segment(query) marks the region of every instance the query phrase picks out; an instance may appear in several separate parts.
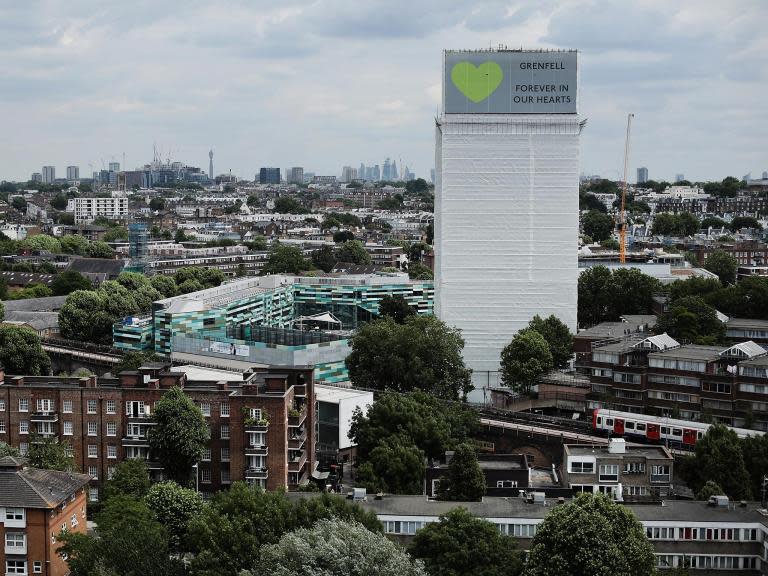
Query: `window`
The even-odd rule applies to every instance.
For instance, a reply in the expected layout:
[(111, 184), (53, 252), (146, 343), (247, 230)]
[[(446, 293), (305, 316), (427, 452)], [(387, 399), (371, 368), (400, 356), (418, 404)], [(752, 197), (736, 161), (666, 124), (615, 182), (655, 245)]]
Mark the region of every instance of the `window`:
[(20, 442), (19, 445), (19, 450), (21, 454), (21, 455), (26, 456), (28, 453), (29, 446), (27, 442)]
[(21, 420), (19, 423), (19, 434), (28, 434), (29, 432), (29, 422), (25, 420)]
[(647, 491), (647, 487), (643, 486), (631, 486), (624, 485), (624, 495), (641, 496), (646, 496), (648, 492)]
[(23, 508), (16, 508), (7, 507), (5, 510), (5, 520), (18, 521), (24, 520), (25, 517)]
[(201, 411), (204, 416), (209, 417), (211, 413), (211, 407), (210, 403), (206, 402), (201, 402), (200, 407)]
[(0, 433), (5, 433), (6, 431), (6, 424), (5, 420), (0, 420)]
[(98, 478), (98, 470), (97, 466), (88, 466), (88, 474), (91, 478), (96, 479)]
[(608, 464), (606, 465), (600, 465), (599, 470), (599, 481), (618, 481), (618, 464)]
[(636, 430), (640, 432), (642, 432), (646, 430), (646, 424), (644, 423), (637, 423), (636, 426)]
[(230, 406), (228, 402), (221, 402), (220, 405), (220, 416), (223, 417), (229, 417), (230, 415)]
[(0, 412), (2, 412), (6, 411), (6, 403), (4, 399), (0, 399)]
[(147, 415), (145, 403), (144, 401), (126, 401), (126, 415), (131, 417), (138, 418), (143, 417)]
[(69, 435), (69, 436), (73, 435), (73, 423), (70, 421), (64, 421), (63, 424), (63, 434), (65, 435)]
[(731, 394), (731, 384), (719, 383), (707, 382), (702, 383), (702, 390), (710, 392), (726, 394)]
[(89, 421), (87, 424), (87, 432), (88, 436), (96, 436), (97, 434), (97, 422), (93, 421)]
[(5, 548), (10, 549), (9, 553), (13, 554), (18, 553), (23, 553), (22, 551), (26, 546), (26, 540), (24, 532), (6, 532), (5, 539)]
[(42, 562), (40, 561), (34, 561), (33, 564), (33, 572), (36, 573), (42, 573)]
[(70, 523), (71, 527), (75, 527), (79, 524), (76, 513), (71, 515)]
[(99, 495), (98, 488), (92, 488), (94, 487), (90, 488), (89, 489), (89, 500), (93, 502), (97, 502), (99, 499)]
[(98, 456), (97, 447), (98, 446), (93, 444), (89, 444), (87, 449), (89, 458), (97, 458)]
[(229, 425), (225, 424), (222, 424), (220, 428), (220, 439), (229, 439), (230, 437), (230, 432)]
[(27, 575), (27, 564), (26, 560), (6, 560), (6, 575), (13, 575), (17, 574), (22, 575)]
[(107, 400), (106, 403), (106, 408), (107, 414), (116, 414), (116, 401), (114, 400)]
[(201, 482), (204, 483), (210, 483), (211, 481), (211, 470), (209, 469), (202, 469), (201, 472)]
[(202, 453), (201, 460), (204, 461), (210, 461), (211, 459), (211, 449), (209, 448), (204, 448)]
[(21, 398), (20, 400), (19, 398), (19, 412), (28, 412), (29, 410), (29, 399), (25, 398)]
[(94, 399), (91, 399), (87, 400), (87, 413), (90, 414), (96, 414), (97, 410), (97, 401)]
[(71, 444), (66, 444), (64, 450), (67, 457), (74, 457), (74, 449)]
[(226, 484), (231, 483), (230, 470), (226, 468), (225, 469), (221, 469), (221, 483)]
[(72, 413), (73, 411), (73, 401), (71, 400), (63, 400), (63, 407), (62, 411), (65, 413)]
[(571, 473), (594, 473), (594, 462), (571, 462)]
[(117, 457), (117, 450), (115, 445), (108, 445), (107, 448), (107, 458), (110, 459), (116, 459)]
[(657, 476), (668, 476), (670, 473), (670, 465), (652, 465), (652, 475)]
[(37, 399), (36, 405), (37, 407), (37, 411), (40, 412), (48, 413), (53, 411), (53, 400), (49, 399)]
[(109, 466), (107, 469), (107, 479), (110, 480), (112, 479), (116, 470), (116, 467), (114, 466)]
[(624, 462), (623, 473), (633, 474), (640, 473), (645, 473), (645, 462)]
[(256, 421), (260, 421), (262, 418), (262, 410), (257, 408), (252, 408), (249, 410), (250, 416), (251, 418)]
[(108, 422), (106, 426), (107, 428), (107, 436), (116, 436), (117, 430), (117, 424), (114, 422)]
[(635, 426), (635, 422), (631, 421), (626, 421), (625, 424), (625, 430), (634, 430)]
[(497, 481), (497, 488), (516, 488), (517, 486), (517, 481), (509, 480), (499, 480), (501, 481)]
[(225, 462), (230, 460), (230, 451), (229, 447), (222, 447), (221, 450), (221, 461)]

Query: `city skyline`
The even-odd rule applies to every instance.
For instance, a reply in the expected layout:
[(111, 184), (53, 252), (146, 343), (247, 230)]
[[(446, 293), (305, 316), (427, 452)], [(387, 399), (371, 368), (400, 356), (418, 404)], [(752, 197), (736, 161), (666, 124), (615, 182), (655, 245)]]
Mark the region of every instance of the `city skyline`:
[[(80, 167), (82, 176), (114, 159), (129, 168), (147, 162), (152, 141), (161, 143), (174, 157), (205, 169), (212, 144), (216, 148), (217, 172), (249, 175), (260, 166), (304, 166), (318, 173), (339, 174), (343, 165), (357, 166), (356, 153), (380, 163), (394, 150), (417, 176), (427, 178), (434, 161), (434, 117), (439, 107), (441, 47), (485, 47), (505, 43), (511, 47), (580, 49), (581, 67), (579, 113), (590, 122), (582, 143), (581, 172), (619, 180), (622, 168), (624, 120), (628, 112), (635, 112), (629, 172), (646, 165), (653, 178), (671, 180), (682, 170), (690, 180), (715, 180), (730, 175), (761, 174), (768, 163), (761, 144), (768, 108), (758, 89), (768, 78), (762, 55), (766, 44), (759, 28), (768, 7), (758, 1), (683, 3), (526, 2), (511, 8), (503, 2), (457, 2), (390, 3), (390, 12), (409, 15), (399, 20), (382, 19), (375, 5), (340, 2), (284, 2), (274, 7), (227, 6), (212, 1), (157, 14), (149, 3), (132, 4), (79, 2), (57, 5), (34, 3), (2, 8), (2, 71), (6, 130), (15, 136), (0, 148), (0, 179), (25, 180), (44, 165)], [(197, 74), (203, 68), (217, 72), (207, 79)], [(225, 37), (215, 32), (224, 26), (230, 31)]]

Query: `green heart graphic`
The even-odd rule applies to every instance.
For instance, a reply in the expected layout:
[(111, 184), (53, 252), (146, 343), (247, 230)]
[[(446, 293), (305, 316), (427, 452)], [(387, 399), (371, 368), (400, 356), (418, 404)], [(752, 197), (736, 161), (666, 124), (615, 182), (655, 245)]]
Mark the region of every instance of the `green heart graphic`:
[(476, 67), (470, 62), (463, 61), (454, 65), (451, 71), (451, 79), (453, 83), (467, 98), (476, 103), (478, 103), (486, 99), (496, 90), (501, 83), (503, 78), (503, 72), (500, 66), (496, 62), (490, 61), (485, 62)]

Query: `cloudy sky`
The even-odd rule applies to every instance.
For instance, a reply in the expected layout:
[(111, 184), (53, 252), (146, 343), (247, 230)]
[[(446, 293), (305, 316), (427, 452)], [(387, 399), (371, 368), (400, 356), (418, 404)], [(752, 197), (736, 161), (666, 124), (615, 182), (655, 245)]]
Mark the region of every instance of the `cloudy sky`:
[(504, 1), (488, 0), (318, 0), (168, 1), (0, 0), (0, 179), (25, 179), (44, 164), (55, 164), (59, 176), (70, 163), (79, 165), (83, 175), (111, 160), (123, 161), (131, 168), (152, 160), (153, 144), (175, 160), (207, 168), (209, 147), (215, 149), (215, 170), (252, 178), (259, 167), (301, 165), (320, 174), (339, 174), (342, 165), (381, 164), (387, 155), (413, 167), (418, 175), (427, 175), (434, 162), (434, 116), (439, 108), (442, 48), (484, 48), (502, 43), (512, 47), (580, 49), (580, 113), (588, 119), (582, 146), (582, 172), (617, 179), (621, 175), (626, 112), (634, 112), (631, 170), (645, 164), (652, 178), (720, 179), (768, 170), (768, 37), (764, 33), (768, 4), (763, 0)]

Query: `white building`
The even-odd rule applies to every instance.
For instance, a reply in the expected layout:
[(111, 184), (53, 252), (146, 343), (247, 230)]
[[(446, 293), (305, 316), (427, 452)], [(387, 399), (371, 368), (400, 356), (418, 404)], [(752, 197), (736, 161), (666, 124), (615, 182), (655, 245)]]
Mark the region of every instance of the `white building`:
[(98, 197), (92, 198), (74, 198), (69, 200), (66, 211), (74, 213), (75, 223), (89, 223), (98, 217), (102, 216), (111, 219), (118, 219), (125, 218), (128, 214), (128, 197), (112, 197), (108, 198)]
[(474, 371), (472, 400), (483, 401), (484, 389), (497, 386), (501, 349), (537, 314), (544, 317), (554, 314), (575, 332), (577, 319), (579, 138), (583, 124), (576, 113), (576, 52), (481, 51), (445, 52), (444, 111), (436, 125), (435, 270), (435, 315), (463, 332), (465, 363)]

